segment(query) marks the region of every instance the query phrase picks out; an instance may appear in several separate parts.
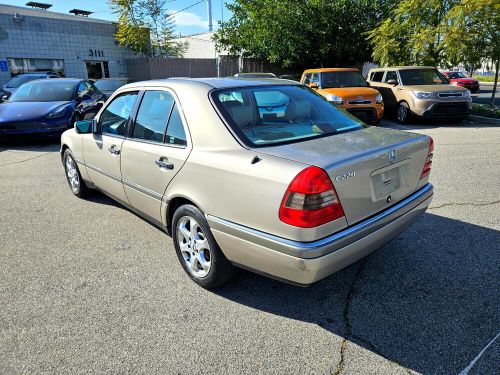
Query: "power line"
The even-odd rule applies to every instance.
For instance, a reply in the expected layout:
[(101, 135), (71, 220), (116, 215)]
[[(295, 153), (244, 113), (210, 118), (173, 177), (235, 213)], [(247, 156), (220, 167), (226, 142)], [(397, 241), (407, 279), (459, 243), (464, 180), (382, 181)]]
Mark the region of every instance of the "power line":
[(186, 7), (182, 9), (170, 14), (169, 17), (173, 17), (172, 16), (184, 11), (193, 7), (201, 3), (207, 1), (205, 0), (201, 0), (197, 2), (192, 4), (192, 5)]

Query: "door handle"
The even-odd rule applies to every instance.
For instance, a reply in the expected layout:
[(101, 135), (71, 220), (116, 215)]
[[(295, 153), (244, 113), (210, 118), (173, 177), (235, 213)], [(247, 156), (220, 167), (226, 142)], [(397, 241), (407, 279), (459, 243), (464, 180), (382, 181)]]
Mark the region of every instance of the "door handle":
[(120, 154), (120, 150), (116, 148), (116, 145), (111, 145), (108, 149), (110, 153), (114, 155), (118, 155)]
[(173, 170), (174, 168), (174, 164), (168, 161), (168, 159), (164, 157), (163, 157), (158, 160), (155, 161), (155, 164), (159, 166), (161, 170), (162, 169), (169, 170)]

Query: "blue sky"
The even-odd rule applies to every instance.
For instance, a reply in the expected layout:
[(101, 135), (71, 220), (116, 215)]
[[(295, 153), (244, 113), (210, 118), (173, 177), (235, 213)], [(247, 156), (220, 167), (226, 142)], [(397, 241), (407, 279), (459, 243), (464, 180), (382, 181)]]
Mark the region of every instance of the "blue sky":
[[(207, 1), (202, 1), (200, 4), (192, 5), (201, 0), (167, 0), (167, 7), (173, 12), (189, 7), (190, 8), (176, 14), (175, 16), (175, 32), (184, 35), (209, 31), (208, 30)], [(52, 4), (51, 11), (66, 13), (70, 10), (75, 8), (96, 12), (90, 17), (112, 20), (117, 20), (116, 15), (111, 12), (106, 0), (38, 0), (39, 2)], [(214, 29), (217, 25), (217, 21), (221, 19), (222, 15), (221, 9), (223, 3), (229, 3), (233, 0), (212, 0), (212, 8)], [(30, 0), (0, 0), (0, 4), (18, 5), (17, 6), (23, 5)], [(231, 15), (225, 7), (223, 14), (225, 20)]]

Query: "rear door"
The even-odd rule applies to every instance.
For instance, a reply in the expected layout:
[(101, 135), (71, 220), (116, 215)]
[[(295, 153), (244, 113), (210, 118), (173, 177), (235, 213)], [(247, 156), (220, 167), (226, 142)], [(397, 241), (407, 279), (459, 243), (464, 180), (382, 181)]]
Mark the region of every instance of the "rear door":
[(139, 105), (133, 127), (130, 131), (129, 136), (123, 143), (121, 164), (122, 180), (126, 194), (131, 205), (151, 218), (158, 222), (162, 222), (161, 212), (161, 204), (164, 193), (169, 183), (185, 162), (191, 150), (187, 129), (182, 118), (182, 111), (172, 92), (165, 90), (146, 90)]
[(117, 95), (106, 107), (100, 114), (97, 120), (97, 132), (83, 136), (83, 150), (86, 168), (89, 176), (94, 184), (99, 188), (124, 202), (128, 202), (122, 185), (120, 165), (122, 146), (128, 122), (130, 121), (130, 116), (135, 106), (138, 95), (138, 91), (129, 91)]

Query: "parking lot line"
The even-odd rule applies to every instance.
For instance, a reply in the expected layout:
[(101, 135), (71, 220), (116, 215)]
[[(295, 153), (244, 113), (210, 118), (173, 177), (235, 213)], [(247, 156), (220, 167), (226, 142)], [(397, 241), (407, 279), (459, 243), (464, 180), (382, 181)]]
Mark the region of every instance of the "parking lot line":
[(461, 375), (467, 375), (471, 369), (474, 365), (480, 358), (492, 343), (500, 336), (500, 331), (481, 351), (467, 367), (458, 374)]

